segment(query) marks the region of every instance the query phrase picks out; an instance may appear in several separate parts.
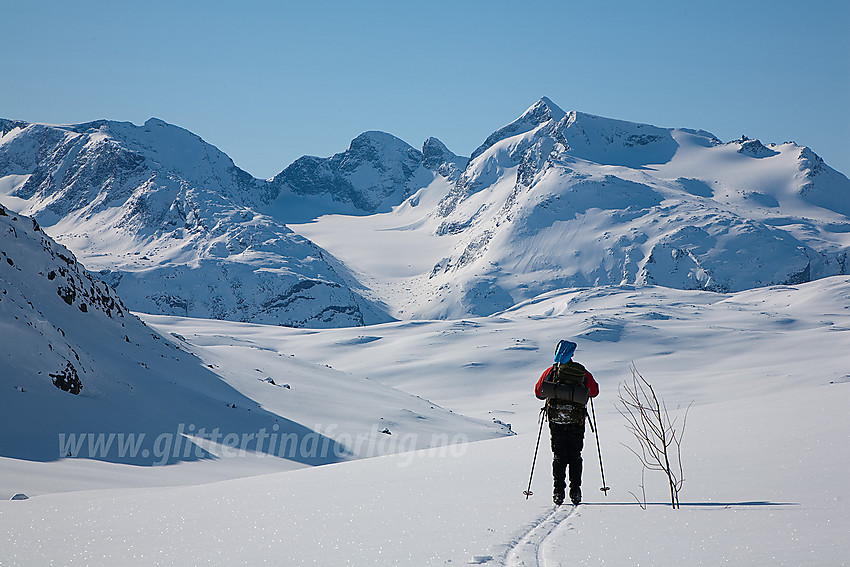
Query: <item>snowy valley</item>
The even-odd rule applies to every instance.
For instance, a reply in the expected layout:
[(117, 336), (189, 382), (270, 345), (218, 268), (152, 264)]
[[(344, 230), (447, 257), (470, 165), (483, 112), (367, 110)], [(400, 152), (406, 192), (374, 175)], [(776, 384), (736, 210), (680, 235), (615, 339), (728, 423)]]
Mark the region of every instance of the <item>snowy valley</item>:
[[(657, 127), (564, 111), (545, 97), (463, 158), (432, 137), (418, 150), (388, 133), (365, 132), (334, 157), (301, 157), (270, 180), (257, 180), (196, 135), (153, 118), (142, 126), (108, 121), (59, 126), (0, 120), (0, 446), (0, 565), (625, 565), (844, 565), (850, 555), (850, 492), (847, 405), (850, 400), (850, 181), (805, 146), (746, 139), (724, 142), (702, 130)], [(540, 402), (531, 389), (563, 337), (579, 343), (576, 358), (592, 371), (602, 389), (595, 406), (600, 446), (588, 429), (584, 452), (584, 503), (576, 508), (551, 506), (551, 457), (545, 424), (530, 499), (523, 496), (538, 434)], [(689, 406), (683, 449), (685, 479), (681, 510), (670, 510), (661, 473), (642, 471), (618, 407), (618, 390), (633, 365), (654, 384), (675, 416)], [(602, 459), (609, 493), (597, 491)]]

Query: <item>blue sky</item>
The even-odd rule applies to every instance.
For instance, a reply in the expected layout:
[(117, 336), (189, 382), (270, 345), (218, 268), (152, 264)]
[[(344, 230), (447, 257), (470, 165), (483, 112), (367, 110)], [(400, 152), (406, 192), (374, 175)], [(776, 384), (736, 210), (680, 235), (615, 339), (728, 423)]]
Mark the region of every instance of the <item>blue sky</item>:
[(335, 2), (149, 0), (145, 2), (0, 0), (0, 116), (36, 122), (73, 123), (102, 118), (142, 123), (152, 115), (191, 130), (230, 155), (240, 167), (259, 177), (271, 177), (302, 154), (325, 156), (344, 150), (352, 138), (367, 130), (384, 130), (419, 148), (426, 137), (437, 136), (456, 153), (468, 156), (491, 132), (513, 119), (544, 95), (563, 108), (666, 127), (702, 128), (727, 141), (745, 135), (767, 143), (791, 140), (809, 146), (842, 173), (850, 173), (850, 4), (847, 0), (667, 2), (604, 1), (385, 1)]

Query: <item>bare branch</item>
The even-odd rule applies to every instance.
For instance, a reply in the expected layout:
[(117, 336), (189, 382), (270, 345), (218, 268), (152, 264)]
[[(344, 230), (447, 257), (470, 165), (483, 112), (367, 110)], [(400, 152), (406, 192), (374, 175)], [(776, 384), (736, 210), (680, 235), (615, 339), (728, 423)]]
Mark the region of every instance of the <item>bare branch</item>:
[(642, 475), (641, 488), (643, 492), (645, 505), (645, 491), (643, 483), (644, 470), (652, 470), (665, 472), (670, 490), (671, 504), (675, 509), (679, 507), (678, 495), (684, 482), (681, 454), (681, 444), (690, 404), (686, 409), (679, 429), (677, 416), (672, 418), (665, 402), (658, 397), (652, 384), (641, 375), (633, 363), (629, 366), (632, 373), (631, 383), (625, 382), (618, 387), (619, 404), (616, 409), (627, 421), (627, 428), (637, 440), (639, 450), (626, 446), (642, 463)]

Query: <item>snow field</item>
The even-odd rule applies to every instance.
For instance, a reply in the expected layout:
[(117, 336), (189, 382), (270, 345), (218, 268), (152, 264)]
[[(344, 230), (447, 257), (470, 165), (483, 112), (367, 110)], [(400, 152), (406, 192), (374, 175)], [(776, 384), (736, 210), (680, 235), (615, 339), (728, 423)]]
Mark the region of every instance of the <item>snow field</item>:
[[(245, 565), (435, 565), (475, 563), (489, 565), (843, 565), (850, 556), (848, 498), (850, 494), (847, 405), (850, 400), (850, 308), (850, 278), (836, 277), (797, 286), (782, 286), (726, 295), (652, 288), (610, 288), (554, 292), (495, 316), (454, 321), (417, 321), (360, 328), (308, 331), (211, 321), (144, 316), (149, 325), (163, 333), (177, 332), (205, 362), (214, 360), (227, 383), (250, 398), (259, 381), (239, 374), (252, 372), (249, 353), (288, 352), (296, 357), (399, 388), (467, 416), (508, 422), (519, 435), (466, 444), (451, 450), (392, 455), (205, 484), (216, 467), (249, 469), (270, 459), (231, 459), (154, 468), (164, 484), (173, 473), (175, 485), (189, 482), (189, 466), (199, 473), (197, 485), (143, 490), (149, 471), (104, 462), (93, 466), (98, 476), (124, 488), (39, 495), (24, 501), (0, 502), (0, 556), (6, 564)], [(538, 403), (530, 392), (559, 338), (574, 338), (579, 344), (575, 359), (585, 363), (602, 385), (595, 405), (609, 496), (602, 495), (594, 437), (588, 432), (585, 445), (584, 504), (567, 518), (550, 521), (550, 454), (545, 426), (530, 499), (523, 497), (536, 440)], [(615, 407), (617, 384), (627, 378), (632, 360), (678, 416), (677, 407), (691, 404), (683, 446), (685, 478), (679, 511), (669, 509), (664, 478), (649, 471), (645, 477), (647, 509), (643, 511), (630, 492), (640, 495), (641, 466), (623, 444), (633, 444)], [(68, 459), (29, 467), (57, 480), (83, 463)], [(26, 492), (27, 477), (1, 462), (19, 492)]]

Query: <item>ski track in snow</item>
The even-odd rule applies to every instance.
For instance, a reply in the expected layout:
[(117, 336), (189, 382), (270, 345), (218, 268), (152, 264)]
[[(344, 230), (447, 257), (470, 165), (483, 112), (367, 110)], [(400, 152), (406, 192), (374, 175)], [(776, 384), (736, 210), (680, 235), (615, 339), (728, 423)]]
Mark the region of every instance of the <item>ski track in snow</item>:
[(543, 543), (562, 525), (569, 525), (569, 520), (578, 514), (578, 508), (574, 506), (559, 506), (547, 515), (533, 524), (530, 529), (509, 545), (502, 566), (507, 567), (545, 567), (549, 564), (543, 552), (544, 548)]

